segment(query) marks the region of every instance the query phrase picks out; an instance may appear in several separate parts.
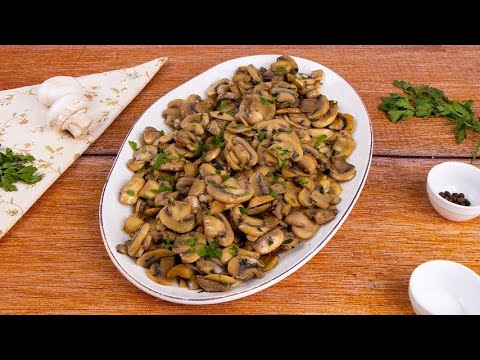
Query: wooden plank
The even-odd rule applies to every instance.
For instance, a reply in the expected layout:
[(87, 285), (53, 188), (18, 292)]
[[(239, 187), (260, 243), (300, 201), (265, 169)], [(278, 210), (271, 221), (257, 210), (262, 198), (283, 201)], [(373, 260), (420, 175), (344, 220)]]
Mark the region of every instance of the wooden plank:
[(450, 126), (443, 119), (427, 120), (413, 120), (399, 124), (391, 124), (377, 107), (381, 97), (395, 90), (391, 83), (396, 79), (411, 81), (415, 84), (430, 84), (444, 90), (450, 98), (460, 100), (475, 99), (475, 110), (480, 111), (480, 46), (278, 46), (0, 46), (0, 90), (39, 83), (49, 77), (61, 74), (77, 76), (135, 65), (159, 56), (168, 56), (170, 61), (92, 147), (87, 152), (91, 154), (115, 154), (133, 123), (155, 100), (186, 81), (217, 64), (233, 58), (257, 54), (284, 53), (311, 59), (327, 66), (345, 78), (360, 94), (369, 112), (374, 128), (374, 150), (377, 155), (427, 156), (455, 156), (470, 157), (480, 135), (471, 136), (462, 144), (457, 146)]
[(83, 156), (67, 171), (0, 242), (0, 314), (61, 314), (65, 313), (150, 314), (311, 314), (315, 313), (370, 314), (412, 314), (407, 291), (409, 276), (417, 265), (432, 259), (446, 259), (458, 261), (480, 273), (480, 257), (478, 251), (478, 219), (463, 223), (448, 222), (435, 213), (429, 203), (425, 190), (426, 173), (440, 160), (375, 158), (365, 189), (350, 216), (331, 242), (307, 264), (290, 277), (258, 294), (229, 303), (212, 306), (187, 306), (168, 303), (152, 297), (134, 287), (115, 268), (104, 249), (98, 225), (98, 204), (105, 180), (113, 161), (113, 157), (97, 156)]

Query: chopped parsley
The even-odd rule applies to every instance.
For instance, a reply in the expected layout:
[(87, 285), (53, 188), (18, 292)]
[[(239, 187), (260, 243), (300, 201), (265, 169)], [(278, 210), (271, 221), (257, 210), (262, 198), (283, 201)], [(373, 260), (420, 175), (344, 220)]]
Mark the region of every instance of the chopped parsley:
[(134, 197), (135, 195), (135, 191), (131, 190), (128, 190), (127, 193), (128, 195)]
[(173, 244), (171, 239), (168, 234), (164, 240), (164, 243), (162, 244), (162, 248), (169, 249), (169, 250), (173, 248)]
[(247, 214), (248, 210), (248, 209), (244, 207), (241, 207), (239, 208), (241, 213), (243, 214)]
[(268, 99), (262, 96), (260, 96), (260, 100), (261, 104), (265, 105), (272, 104), (273, 104), (278, 97), (278, 95), (276, 96), (274, 96), (270, 99)]
[(270, 193), (269, 193), (273, 198), (278, 200), (278, 195), (274, 189), (270, 189)]
[(285, 74), (287, 73), (287, 69), (284, 67), (280, 67), (282, 66), (278, 67), (275, 69), (275, 73), (280, 74)]
[(317, 138), (316, 142), (315, 142), (313, 147), (316, 149), (318, 149), (319, 146), (327, 139), (327, 135), (323, 134), (325, 135), (322, 135), (318, 138)]
[(228, 185), (222, 185), (222, 188), (227, 189), (237, 189), (237, 187)]
[(222, 100), (224, 101), (221, 101), (220, 105), (220, 109), (223, 109), (227, 107), (228, 106), (228, 102), (226, 100)]
[(264, 140), (266, 137), (267, 133), (265, 131), (261, 131), (260, 136), (259, 135), (258, 139), (260, 142)]
[(165, 164), (170, 161), (170, 158), (162, 151), (163, 152), (159, 152), (154, 158), (155, 162), (154, 163), (151, 167), (154, 171), (158, 169), (161, 165)]
[(128, 142), (133, 151), (136, 151), (138, 147), (137, 143), (134, 141), (130, 141)]
[(218, 248), (218, 243), (215, 239), (211, 244), (207, 245), (204, 245), (199, 249), (198, 254), (206, 260), (208, 260), (212, 258), (218, 258), (220, 259), (222, 255), (222, 251)]
[(298, 181), (298, 182), (300, 185), (304, 185), (308, 184), (308, 180), (304, 178), (300, 178)]
[(236, 256), (238, 253), (238, 247), (236, 246), (232, 246), (229, 250), (230, 254), (233, 254), (231, 255)]

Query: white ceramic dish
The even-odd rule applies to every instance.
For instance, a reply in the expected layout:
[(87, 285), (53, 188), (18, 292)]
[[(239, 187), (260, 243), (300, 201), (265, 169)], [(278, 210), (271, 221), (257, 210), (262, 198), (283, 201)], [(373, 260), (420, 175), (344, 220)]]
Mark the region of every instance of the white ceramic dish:
[[(458, 222), (470, 220), (480, 215), (480, 169), (472, 165), (459, 162), (444, 162), (433, 167), (429, 172), (427, 179), (427, 191), (430, 202), (436, 211), (443, 217), (449, 220)], [(439, 192), (449, 191), (451, 193), (464, 193), (466, 198), (470, 200), (472, 206), (464, 206), (452, 203), (440, 196)]]
[(417, 267), (412, 273), (409, 284), (409, 295), (414, 311), (419, 315), (480, 315), (480, 276), (472, 270), (465, 266), (455, 262), (443, 260), (433, 260), (425, 263)]
[[(238, 67), (249, 64), (267, 67), (280, 55), (258, 55), (234, 59), (217, 65), (168, 93), (157, 101), (140, 117), (127, 136), (115, 161), (102, 194), (99, 213), (101, 231), (106, 249), (114, 264), (125, 277), (137, 287), (153, 296), (168, 301), (185, 304), (209, 304), (225, 302), (241, 298), (255, 293), (275, 284), (297, 270), (322, 249), (345, 221), (357, 200), (365, 183), (371, 162), (373, 141), (371, 123), (366, 109), (361, 99), (352, 87), (336, 73), (324, 66), (309, 60), (295, 57), (301, 72), (309, 73), (314, 70), (321, 69), (325, 72), (321, 92), (330, 99), (339, 101), (339, 112), (350, 113), (355, 117), (356, 122), (353, 136), (356, 141), (356, 147), (348, 161), (356, 166), (357, 174), (353, 180), (343, 184), (342, 202), (337, 206), (338, 214), (334, 221), (322, 226), (312, 239), (302, 243), (286, 253), (281, 254), (279, 263), (276, 268), (266, 273), (262, 279), (254, 279), (235, 286), (226, 292), (218, 293), (200, 292), (182, 288), (159, 285), (147, 279), (146, 270), (136, 264), (131, 258), (116, 251), (116, 246), (129, 238), (122, 230), (124, 222), (131, 212), (131, 207), (120, 203), (119, 196), (121, 189), (131, 179), (131, 173), (126, 166), (127, 161), (132, 157), (132, 151), (128, 144), (129, 140), (140, 142), (144, 128), (149, 125), (166, 131), (172, 131), (163, 121), (161, 114), (169, 101), (179, 98), (185, 98), (189, 95), (195, 93), (204, 97), (206, 89), (215, 81), (224, 77), (231, 78)], [(322, 274), (318, 273), (318, 281), (322, 281)]]

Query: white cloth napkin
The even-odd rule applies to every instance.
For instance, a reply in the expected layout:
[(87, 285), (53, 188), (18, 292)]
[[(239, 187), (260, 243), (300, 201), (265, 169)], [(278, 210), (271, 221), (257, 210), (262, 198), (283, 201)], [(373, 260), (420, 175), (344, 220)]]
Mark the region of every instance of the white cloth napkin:
[(18, 182), (14, 184), (19, 188), (17, 192), (7, 192), (0, 188), (0, 239), (4, 236), (9, 230), (28, 210), (36, 201), (83, 152), (98, 138), (148, 83), (167, 60), (167, 58), (159, 58), (144, 64), (129, 68), (84, 76), (78, 78), (91, 102), (88, 115), (93, 121), (88, 133), (80, 138), (75, 140), (68, 132), (61, 132), (52, 128), (47, 124), (46, 117), (47, 107), (39, 103), (36, 95), (39, 85), (29, 86), (0, 92), (0, 143), (2, 152), (7, 147), (11, 148), (15, 153), (30, 154), (36, 158), (34, 164), (44, 176), (40, 182), (32, 185), (28, 185)]

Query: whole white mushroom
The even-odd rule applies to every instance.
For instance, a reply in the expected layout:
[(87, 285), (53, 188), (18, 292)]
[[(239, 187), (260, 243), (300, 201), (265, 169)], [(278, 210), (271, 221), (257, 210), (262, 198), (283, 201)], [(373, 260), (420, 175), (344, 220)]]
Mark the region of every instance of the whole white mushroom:
[(41, 103), (49, 107), (58, 99), (66, 94), (82, 92), (82, 87), (76, 78), (67, 76), (57, 76), (46, 80), (41, 85), (38, 90), (37, 95), (38, 98)]

